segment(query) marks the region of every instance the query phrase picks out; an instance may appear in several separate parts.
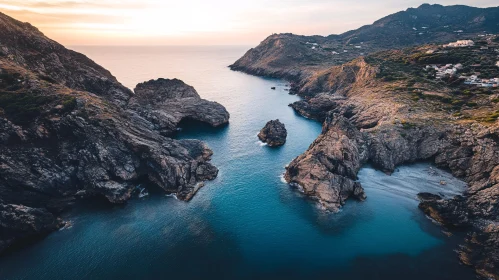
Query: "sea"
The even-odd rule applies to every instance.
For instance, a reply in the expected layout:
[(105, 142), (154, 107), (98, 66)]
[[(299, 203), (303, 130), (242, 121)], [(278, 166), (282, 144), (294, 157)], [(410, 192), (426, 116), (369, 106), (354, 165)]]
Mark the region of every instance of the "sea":
[[(124, 205), (114, 206), (102, 201), (82, 201), (63, 216), (69, 226), (0, 259), (0, 280), (33, 279), (39, 280), (70, 279), (350, 279), (402, 279), (449, 280), (474, 279), (474, 271), (460, 264), (455, 251), (464, 240), (462, 232), (447, 233), (418, 209), (417, 193), (427, 191), (449, 197), (461, 193), (466, 185), (445, 171), (423, 162), (399, 167), (391, 176), (367, 166), (360, 171), (359, 177), (368, 197), (365, 202), (349, 200), (339, 213), (333, 214), (321, 209), (316, 202), (285, 183), (282, 176), (286, 165), (308, 148), (321, 131), (321, 124), (298, 115), (287, 105), (301, 98), (290, 94), (288, 81), (256, 77), (231, 70), (227, 67), (247, 51), (248, 46), (160, 46), (156, 47), (90, 46), (72, 46), (74, 50), (81, 52), (109, 70), (126, 86), (133, 89), (137, 83), (158, 78), (177, 78), (195, 87), (202, 97), (223, 104), (231, 114), (230, 125), (216, 129), (194, 123), (185, 123), (176, 137), (180, 139), (202, 139), (214, 152), (212, 163), (220, 169), (218, 178), (206, 184), (190, 202), (182, 202), (147, 185), (149, 196), (136, 197)], [(288, 141), (282, 148), (271, 148), (258, 141), (257, 134), (267, 121), (277, 119), (285, 124), (288, 131)]]

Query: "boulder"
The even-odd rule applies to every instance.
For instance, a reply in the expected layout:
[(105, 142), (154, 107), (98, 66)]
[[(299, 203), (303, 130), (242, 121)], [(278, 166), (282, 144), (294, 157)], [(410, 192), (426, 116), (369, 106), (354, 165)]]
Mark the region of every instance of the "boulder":
[(287, 135), (287, 131), (284, 124), (277, 120), (270, 120), (265, 126), (258, 135), (258, 137), (262, 142), (266, 143), (271, 147), (276, 147), (284, 145), (286, 141)]

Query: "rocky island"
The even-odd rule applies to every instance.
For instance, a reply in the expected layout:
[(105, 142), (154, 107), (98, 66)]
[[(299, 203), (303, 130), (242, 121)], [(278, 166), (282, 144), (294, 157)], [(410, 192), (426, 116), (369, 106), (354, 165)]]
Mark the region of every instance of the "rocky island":
[(194, 89), (178, 80), (157, 80), (138, 85), (134, 93), (119, 83), (111, 73), (83, 55), (68, 49), (44, 36), (39, 30), (27, 23), (20, 22), (0, 13), (0, 252), (19, 242), (50, 233), (65, 224), (58, 216), (79, 198), (103, 197), (111, 203), (122, 203), (128, 201), (137, 183), (146, 182), (163, 189), (167, 193), (176, 194), (179, 199), (190, 200), (205, 181), (215, 179), (219, 170), (210, 163), (212, 152), (203, 142), (196, 140), (177, 140), (167, 137), (175, 131), (182, 120), (189, 119), (205, 122), (213, 126), (219, 126), (228, 122), (229, 115), (222, 105), (201, 99)]
[(271, 147), (276, 147), (284, 145), (286, 141), (287, 135), (287, 131), (284, 124), (278, 120), (272, 120), (267, 123), (263, 129), (259, 132), (258, 137), (262, 142), (267, 143)]
[[(382, 19), (373, 24), (344, 34), (325, 37), (284, 34), (272, 35), (232, 65), (231, 69), (253, 74), (289, 79), (293, 86), (293, 92), (305, 98), (291, 105), (297, 112), (307, 117), (323, 122), (323, 131), (305, 153), (293, 160), (287, 168), (285, 178), (291, 185), (299, 185), (305, 193), (316, 198), (325, 209), (336, 211), (351, 197), (361, 200), (367, 198), (357, 178), (358, 169), (368, 162), (386, 173), (392, 173), (398, 165), (424, 160), (431, 161), (465, 180), (469, 186), (465, 194), (454, 198), (421, 194), (422, 201), (420, 207), (426, 214), (446, 227), (465, 229), (469, 234), (459, 254), (461, 261), (474, 267), (479, 275), (492, 279), (499, 279), (499, 128), (499, 92), (497, 87), (478, 87), (467, 84), (458, 77), (480, 72), (483, 79), (490, 79), (497, 72), (495, 67), (499, 39), (494, 35), (478, 36), (479, 32), (493, 34), (499, 32), (499, 26), (491, 23), (499, 17), (499, 8), (481, 9), (463, 6), (424, 5), (418, 8), (400, 12)], [(477, 45), (464, 48), (446, 49), (440, 43), (448, 43), (462, 36), (453, 31), (467, 29), (466, 36), (478, 41)], [(450, 74), (439, 77), (428, 69), (427, 65), (448, 65), (461, 64), (462, 74)], [(425, 31), (413, 32), (423, 27)]]

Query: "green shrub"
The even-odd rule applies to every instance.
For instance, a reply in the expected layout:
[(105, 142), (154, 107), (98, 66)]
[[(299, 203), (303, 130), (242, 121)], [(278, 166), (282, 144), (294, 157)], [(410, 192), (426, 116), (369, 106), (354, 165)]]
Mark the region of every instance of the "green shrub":
[(48, 96), (38, 95), (31, 93), (22, 93), (0, 92), (0, 108), (2, 108), (4, 112), (12, 121), (16, 123), (23, 124), (31, 121), (37, 117), (41, 114), (45, 105), (55, 100), (57, 98), (54, 96)]

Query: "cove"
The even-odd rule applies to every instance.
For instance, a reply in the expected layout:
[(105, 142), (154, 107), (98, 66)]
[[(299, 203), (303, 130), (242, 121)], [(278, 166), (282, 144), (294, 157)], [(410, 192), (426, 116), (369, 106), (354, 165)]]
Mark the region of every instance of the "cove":
[[(448, 197), (464, 190), (464, 184), (442, 171), (423, 163), (400, 167), (393, 175), (389, 176), (368, 166), (362, 169), (359, 176), (369, 198), (364, 202), (349, 201), (339, 214), (324, 213), (314, 202), (283, 182), (281, 178), (285, 165), (308, 148), (321, 131), (321, 124), (299, 116), (286, 105), (299, 99), (287, 93), (288, 85), (285, 81), (259, 78), (231, 71), (225, 67), (243, 54), (245, 47), (81, 47), (77, 49), (108, 69), (128, 87), (133, 88), (137, 82), (158, 77), (178, 78), (195, 87), (202, 97), (222, 103), (231, 114), (231, 124), (224, 128), (214, 129), (186, 122), (177, 137), (184, 139), (196, 138), (205, 141), (214, 152), (213, 162), (220, 170), (218, 178), (201, 189), (189, 204), (153, 190), (148, 197), (134, 199), (124, 206), (111, 206), (105, 203), (92, 201), (83, 202), (65, 216), (73, 226), (50, 235), (42, 241), (0, 259), (0, 279), (314, 279), (471, 279), (475, 276), (471, 270), (460, 265), (454, 251), (460, 238), (447, 236), (418, 210), (416, 195), (420, 191), (440, 192)], [(288, 141), (282, 148), (270, 148), (261, 144), (255, 135), (270, 119), (280, 119), (288, 129)], [(448, 184), (443, 189), (438, 183), (444, 179)]]

